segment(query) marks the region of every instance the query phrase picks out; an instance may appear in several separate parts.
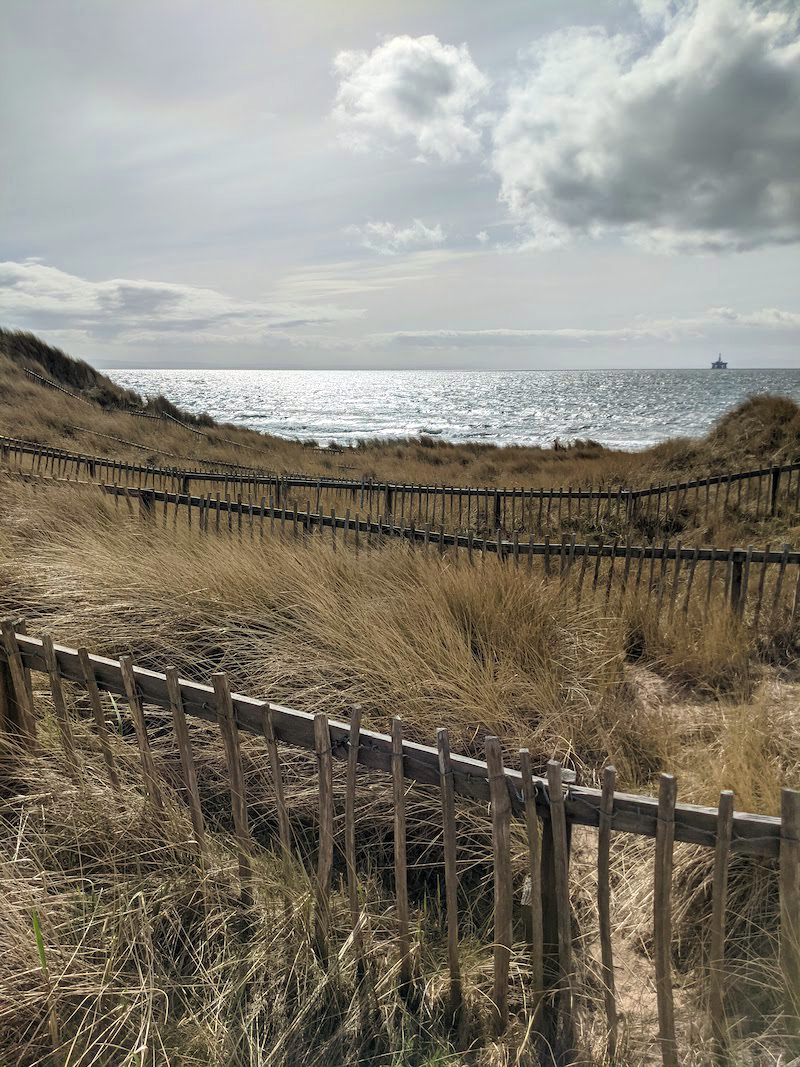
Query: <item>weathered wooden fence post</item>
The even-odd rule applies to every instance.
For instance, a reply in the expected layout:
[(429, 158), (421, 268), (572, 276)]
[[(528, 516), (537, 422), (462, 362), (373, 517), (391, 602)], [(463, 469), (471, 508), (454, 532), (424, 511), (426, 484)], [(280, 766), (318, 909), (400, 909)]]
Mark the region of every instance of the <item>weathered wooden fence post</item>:
[(203, 853), (205, 849), (205, 827), (202, 812), (193, 755), (184, 710), (177, 669), (168, 665), (165, 669), (165, 674), (175, 734), (180, 756), (184, 784), (189, 802), (190, 812), (198, 852)]
[(399, 972), (399, 984), (401, 992), (407, 993), (411, 978), (411, 960), (409, 930), (409, 905), (407, 881), (405, 789), (402, 730), (402, 719), (393, 716), (391, 726), (391, 762), (393, 793), (394, 821), (394, 871), (398, 926)]
[(529, 937), (531, 960), (531, 976), (534, 992), (534, 1016), (538, 1015), (544, 989), (543, 966), (544, 950), (543, 939), (541, 869), (541, 842), (539, 820), (536, 808), (536, 794), (532, 775), (530, 754), (528, 749), (524, 748), (519, 752), (528, 846), (529, 874), (530, 889), (529, 893), (530, 915)]
[(0, 661), (0, 731), (18, 739), (25, 740), (25, 713), (17, 701), (12, 679), (10, 665), (3, 657)]
[(458, 887), (454, 790), (448, 730), (440, 727), (437, 731), (437, 744), (439, 759), (440, 788), (442, 808), (446, 907), (448, 938), (448, 958), (450, 978), (450, 991), (449, 1010), (453, 1019), (461, 1008), (462, 998), (459, 953), (459, 933), (457, 895)]
[(800, 791), (784, 788), (782, 792), (781, 814), (780, 869), (779, 879), (781, 919), (780, 938), (780, 957), (784, 986), (784, 1008), (787, 1042), (793, 1055), (800, 1053)]
[(334, 827), (332, 755), (330, 732), (327, 716), (323, 711), (314, 715), (314, 738), (319, 780), (319, 841), (316, 886), (315, 935), (318, 950), (324, 961), (328, 960), (328, 937), (330, 913), (330, 893), (333, 863)]
[(363, 940), (359, 926), (360, 908), (356, 862), (356, 784), (362, 712), (361, 705), (355, 705), (352, 711), (349, 732), (345, 802), (345, 855), (347, 871), (347, 885), (351, 924), (357, 968), (358, 972), (363, 972)]
[(512, 886), (510, 852), (510, 799), (499, 739), (493, 735), (485, 738), (485, 750), (491, 797), (494, 864), (494, 1030), (498, 1035), (505, 1031), (508, 1020), (508, 988), (512, 935)]
[(654, 911), (654, 957), (661, 1055), (664, 1067), (678, 1067), (677, 1045), (675, 1031), (673, 992), (671, 973), (671, 894), (673, 861), (674, 817), (677, 788), (675, 777), (662, 773), (660, 780), (656, 834), (656, 848), (653, 905)]
[(88, 651), (85, 646), (80, 646), (77, 651), (83, 677), (83, 682), (87, 692), (92, 710), (104, 760), (112, 787), (119, 790), (119, 781), (115, 767), (99, 691)]
[(601, 948), (601, 970), (608, 1031), (607, 1042), (608, 1057), (611, 1063), (616, 1061), (618, 1042), (618, 1019), (616, 1003), (612, 940), (611, 936), (612, 926), (610, 912), (610, 849), (616, 770), (610, 765), (603, 770), (601, 806), (599, 820), (597, 875), (598, 914)]
[(11, 683), (7, 690), (6, 717), (13, 731), (18, 731), (27, 749), (34, 754), (36, 750), (36, 728), (31, 695), (27, 682), (26, 674), (19, 649), (14, 623), (11, 619), (4, 619), (0, 625), (2, 631), (3, 645), (6, 659), (7, 675)]
[(155, 494), (154, 490), (141, 488), (138, 492), (139, 506), (139, 516), (142, 521), (150, 522), (154, 519), (155, 513)]
[(781, 468), (778, 466), (773, 466), (771, 470), (770, 512), (770, 514), (773, 518), (777, 513), (777, 502), (781, 477)]
[(734, 795), (730, 790), (721, 792), (719, 800), (712, 888), (712, 924), (709, 966), (710, 976), (710, 994), (709, 999), (710, 1017), (716, 1057), (720, 1067), (729, 1063), (728, 1040), (724, 1002), (725, 965), (725, 917), (730, 849), (732, 836), (733, 806)]
[(239, 732), (226, 672), (215, 672), (212, 676), (218, 722), (225, 750), (238, 859), (241, 901), (246, 907), (253, 903), (252, 878), (250, 855), (252, 844), (249, 830), (246, 792), (239, 740)]
[(72, 776), (77, 779), (79, 772), (79, 765), (76, 751), (58, 664), (52, 639), (49, 634), (43, 634), (41, 640), (47, 667), (52, 700), (62, 744)]
[(564, 1054), (571, 1054), (573, 1043), (573, 981), (570, 896), (568, 879), (570, 839), (565, 811), (561, 764), (556, 760), (548, 760), (547, 769), (552, 857), (553, 895), (555, 908), (558, 954), (558, 988), (562, 1019), (562, 1042)]
[(733, 613), (738, 616), (742, 615), (743, 604), (742, 600), (744, 560), (734, 557), (732, 561), (730, 592), (730, 606)]
[(122, 655), (119, 660), (121, 675), (127, 701), (129, 705), (138, 743), (146, 793), (150, 801), (158, 811), (163, 805), (149, 742), (142, 702), (138, 692), (133, 671), (133, 663), (130, 655)]

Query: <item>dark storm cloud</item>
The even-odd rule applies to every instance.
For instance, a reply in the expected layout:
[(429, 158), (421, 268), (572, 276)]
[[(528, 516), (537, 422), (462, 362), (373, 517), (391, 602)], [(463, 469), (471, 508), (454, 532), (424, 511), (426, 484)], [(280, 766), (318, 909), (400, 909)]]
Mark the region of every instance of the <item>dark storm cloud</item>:
[(797, 9), (781, 4), (757, 4), (728, 0), (698, 0), (663, 18), (660, 34), (646, 46), (641, 35), (611, 35), (601, 28), (571, 29), (538, 41), (509, 92), (506, 108), (493, 132), (492, 166), (501, 181), (501, 196), (535, 243), (559, 244), (573, 235), (619, 231), (650, 247), (668, 250), (743, 250), (800, 240), (800, 48)]

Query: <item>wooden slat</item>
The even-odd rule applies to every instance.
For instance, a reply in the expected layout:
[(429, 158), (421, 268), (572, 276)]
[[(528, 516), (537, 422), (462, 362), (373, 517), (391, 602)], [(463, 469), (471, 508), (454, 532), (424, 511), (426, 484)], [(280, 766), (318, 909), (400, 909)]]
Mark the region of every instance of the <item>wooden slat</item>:
[(695, 548), (691, 561), (690, 560), (685, 595), (682, 610), (685, 617), (688, 616), (689, 605), (694, 579), (699, 552), (699, 548)]
[(275, 735), (273, 720), (273, 712), (271, 706), (267, 704), (262, 709), (262, 730), (266, 743), (276, 805), (280, 844), (284, 855), (284, 860), (288, 860), (291, 849), (291, 836), (280, 757)]
[(330, 895), (333, 864), (334, 826), (333, 780), (331, 738), (327, 715), (319, 711), (313, 718), (315, 752), (317, 759), (319, 786), (319, 839), (316, 886), (315, 933), (318, 950), (324, 959), (328, 959), (328, 938), (330, 922)]
[(500, 742), (496, 736), (487, 736), (485, 740), (485, 750), (491, 797), (493, 850), (494, 862), (494, 971), (493, 994), (494, 1011), (493, 1028), (497, 1035), (505, 1031), (508, 1021), (508, 993), (509, 971), (512, 941), (512, 883), (510, 853), (510, 804), (507, 780), (505, 776)]
[(771, 615), (771, 623), (773, 627), (777, 626), (779, 619), (780, 600), (787, 562), (791, 546), (784, 543), (774, 592)]
[(229, 781), (240, 881), (241, 902), (249, 907), (253, 900), (250, 854), (252, 847), (248, 821), (246, 790), (240, 750), (239, 735), (227, 674), (223, 672), (215, 672), (212, 676), (218, 722), (225, 750)]
[(680, 570), (682, 561), (681, 552), (682, 544), (679, 539), (676, 546), (676, 551), (670, 596), (668, 619), (670, 623), (673, 621), (678, 588)]
[(359, 926), (360, 910), (358, 881), (356, 863), (356, 783), (362, 712), (361, 705), (355, 705), (351, 714), (348, 747), (347, 772), (345, 798), (345, 854), (347, 873), (348, 898), (356, 959), (361, 963), (363, 954), (363, 946)]
[(119, 665), (125, 698), (129, 705), (137, 739), (142, 767), (145, 789), (150, 802), (159, 810), (162, 806), (162, 799), (149, 742), (142, 701), (134, 674), (132, 658), (128, 655), (122, 655), (119, 661)]
[(405, 790), (405, 781), (403, 757), (402, 720), (393, 716), (391, 726), (392, 752), (391, 766), (392, 770), (392, 787), (394, 814), (394, 873), (398, 928), (399, 982), (401, 991), (407, 990), (411, 977), (411, 966), (409, 924), (409, 906), (407, 880)]
[(534, 992), (534, 1012), (536, 1011), (544, 989), (543, 965), (544, 961), (544, 949), (542, 911), (541, 866), (541, 845), (539, 820), (536, 809), (536, 794), (532, 774), (530, 752), (524, 747), (519, 754), (528, 848), (528, 875), (530, 882), (530, 942), (531, 980)]
[(657, 618), (660, 618), (665, 590), (666, 574), (669, 549), (669, 542), (665, 539), (661, 555), (661, 562), (658, 586), (658, 592), (656, 612)]
[(597, 588), (601, 563), (604, 547), (604, 542), (601, 538), (598, 543), (597, 548), (593, 578), (592, 587), (593, 590)]
[(42, 634), (42, 645), (48, 672), (49, 682), (56, 719), (62, 744), (70, 771), (75, 778), (79, 775), (79, 765), (60, 674), (54, 650), (52, 638), (49, 634)]
[(708, 572), (704, 605), (704, 621), (707, 621), (710, 608), (710, 604), (713, 585), (713, 580), (717, 555), (716, 551), (714, 548), (709, 565)]
[[(28, 705), (31, 711), (31, 723), (35, 729), (35, 720), (33, 702), (33, 681), (31, 678), (31, 670), (22, 663), (22, 674), (25, 675), (25, 685), (28, 692)], [(20, 619), (17, 623), (17, 637), (28, 634), (28, 629), (24, 620)]]
[[(762, 563), (762, 565), (759, 577), (757, 597), (754, 615), (753, 626), (755, 630), (758, 626), (762, 608), (767, 567), (766, 563)], [(769, 542), (765, 549), (764, 556), (768, 555), (770, 548)]]
[(549, 760), (547, 764), (547, 776), (554, 858), (555, 892), (558, 928), (558, 946), (560, 977), (560, 996), (562, 1016), (566, 1045), (571, 1048), (573, 1027), (573, 978), (571, 931), (571, 915), (568, 868), (569, 860), (569, 847), (563, 789), (562, 768), (558, 760)]
[(783, 788), (781, 802), (781, 836), (779, 878), (780, 902), (780, 958), (784, 989), (784, 1006), (785, 1028), (790, 1049), (794, 1055), (800, 1054), (800, 791)]
[[(581, 598), (583, 584), (585, 577), (589, 557), (588, 553), (585, 552), (581, 554), (581, 564), (579, 572), (576, 595), (576, 602), (579, 606)], [(530, 567), (532, 557), (532, 553), (528, 553), (528, 563)]]
[(746, 601), (748, 592), (750, 572), (753, 550), (753, 545), (748, 545), (747, 554), (743, 565), (742, 574), (742, 582), (738, 610), (738, 615), (743, 616), (746, 606)]
[(442, 810), (446, 908), (448, 939), (448, 962), (450, 981), (449, 1011), (453, 1017), (461, 1008), (462, 996), (459, 954), (459, 932), (457, 896), (458, 892), (455, 809), (452, 766), (448, 730), (440, 727), (437, 731), (437, 747), (439, 755), (440, 787)]
[(717, 839), (713, 868), (711, 940), (709, 966), (710, 976), (710, 993), (709, 1000), (710, 1018), (717, 1062), (723, 1067), (730, 1062), (727, 1028), (724, 1001), (725, 971), (725, 913), (727, 894), (730, 848), (732, 832), (734, 795), (732, 791), (726, 790), (720, 793)]
[(19, 738), (19, 723), (18, 710), (13, 694), (13, 686), (9, 669), (5, 660), (0, 657), (0, 731), (8, 736)]
[[(30, 752), (35, 753), (37, 748), (35, 720), (30, 694), (25, 672), (26, 668), (19, 647), (20, 636), (25, 641), (25, 635), (19, 635), (11, 619), (4, 619), (0, 625), (3, 641), (3, 647), (11, 678), (14, 696), (14, 703), (17, 711), (20, 729), (23, 742)], [(42, 665), (39, 669), (47, 671), (47, 667), (42, 649)]]
[(198, 850), (204, 852), (206, 842), (204, 822), (191, 743), (185, 716), (177, 669), (169, 665), (165, 670), (165, 674), (176, 740), (180, 757), (183, 779), (189, 804), (191, 819)]
[(616, 559), (619, 546), (619, 537), (615, 538), (611, 549), (609, 567), (606, 584), (605, 603), (607, 609), (609, 604)]
[(660, 777), (654, 880), (654, 957), (659, 1028), (659, 1041), (663, 1065), (667, 1067), (679, 1067), (675, 1029), (673, 995), (671, 971), (671, 895), (673, 860), (674, 818), (677, 788), (675, 777), (663, 773)]
[(618, 1016), (616, 1003), (610, 904), (611, 899), (610, 882), (610, 847), (616, 770), (610, 765), (604, 768), (602, 783), (602, 802), (598, 838), (597, 885), (599, 929), (601, 952), (601, 972), (607, 1023), (607, 1049), (610, 1062), (615, 1062), (618, 1045)]

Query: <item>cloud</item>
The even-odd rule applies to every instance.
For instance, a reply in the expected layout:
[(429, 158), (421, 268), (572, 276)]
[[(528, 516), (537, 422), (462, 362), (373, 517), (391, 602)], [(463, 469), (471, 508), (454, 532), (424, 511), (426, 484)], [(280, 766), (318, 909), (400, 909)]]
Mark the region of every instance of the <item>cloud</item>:
[(509, 89), (505, 108), (494, 129), (491, 164), (500, 181), (500, 196), (535, 245), (546, 247), (563, 243), (572, 236), (617, 233), (659, 250), (740, 250), (800, 241), (800, 48), (797, 6), (777, 2), (755, 3), (744, 0), (698, 0), (670, 6), (657, 0), (643, 0), (639, 7), (646, 18), (639, 35), (614, 36), (599, 28), (574, 28), (542, 38), (526, 55), (524, 69)]
[(142, 280), (118, 279), (94, 282), (32, 260), (0, 263), (0, 315), (8, 325), (37, 330), (62, 332), (76, 339), (102, 339), (133, 343), (161, 343), (173, 341), (195, 341), (229, 343), (254, 343), (281, 335), (283, 339), (291, 338), (294, 329), (358, 318), (363, 312), (330, 305), (310, 305), (292, 302), (264, 302), (240, 300), (212, 289)]
[(637, 321), (617, 328), (595, 328), (567, 327), (551, 329), (518, 329), (510, 328), (405, 330), (369, 335), (370, 343), (436, 349), (544, 347), (606, 345), (610, 343), (633, 344), (644, 342), (683, 342), (690, 338), (719, 337), (721, 329), (731, 328), (725, 335), (728, 340), (736, 331), (755, 330), (781, 334), (785, 338), (796, 335), (800, 341), (800, 312), (766, 308), (749, 312), (739, 312), (729, 308), (714, 307), (702, 315)]
[(362, 246), (383, 255), (393, 255), (400, 252), (440, 245), (444, 242), (445, 237), (441, 224), (430, 227), (418, 219), (414, 219), (408, 226), (402, 226), (387, 222), (369, 222), (362, 226), (349, 227), (347, 232), (359, 238)]
[(391, 333), (371, 335), (371, 340), (376, 343), (425, 348), (516, 348), (550, 347), (631, 342), (645, 340), (669, 340), (668, 332), (651, 327), (634, 326), (617, 329), (590, 329), (572, 328), (550, 329), (527, 329), (495, 328), (472, 330), (447, 329), (396, 331)]
[(710, 315), (725, 323), (776, 330), (790, 330), (800, 328), (800, 313), (773, 308), (766, 308), (746, 313), (742, 313), (727, 307), (714, 307), (709, 310)]
[(487, 79), (472, 61), (468, 47), (442, 44), (435, 35), (416, 37), (401, 35), (386, 40), (371, 51), (342, 51), (335, 57), (334, 68), (340, 80), (333, 111), (334, 119), (340, 124), (343, 141), (355, 150), (364, 150), (371, 146), (413, 142), (422, 157), (436, 157), (448, 163), (480, 149), (480, 135), (474, 123), (474, 110), (488, 86)]

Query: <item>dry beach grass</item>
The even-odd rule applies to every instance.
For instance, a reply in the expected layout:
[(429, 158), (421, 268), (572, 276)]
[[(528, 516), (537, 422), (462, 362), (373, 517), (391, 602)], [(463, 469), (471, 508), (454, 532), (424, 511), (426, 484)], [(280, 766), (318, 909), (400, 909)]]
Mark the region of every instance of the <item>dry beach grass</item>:
[[(396, 545), (360, 555), (323, 541), (198, 535), (182, 526), (144, 525), (93, 488), (2, 479), (0, 483), (0, 614), (25, 619), (29, 630), (162, 670), (168, 663), (201, 682), (223, 669), (237, 690), (343, 719), (359, 703), (367, 725), (385, 729), (390, 714), (402, 714), (408, 737), (431, 744), (437, 726), (447, 726), (456, 750), (482, 756), (484, 736), (497, 733), (512, 763), (520, 746), (530, 747), (537, 770), (555, 755), (592, 783), (612, 760), (622, 789), (651, 792), (659, 770), (677, 773), (680, 799), (714, 803), (723, 787), (737, 790), (737, 808), (776, 813), (781, 785), (800, 786), (797, 657), (798, 634), (782, 615), (757, 632), (727, 611), (655, 613), (644, 594), (585, 590), (579, 604), (569, 587), (488, 559), (473, 567)], [(65, 1064), (472, 1064), (488, 1067), (535, 1062), (522, 1013), (502, 1042), (486, 1031), (491, 980), (491, 829), (485, 811), (459, 804), (463, 957), (469, 1024), (457, 1035), (448, 1027), (438, 797), (413, 789), (408, 802), (414, 944), (427, 982), (411, 1006), (396, 993), (395, 924), (391, 884), (391, 797), (383, 781), (360, 779), (357, 839), (367, 910), (371, 979), (360, 988), (353, 963), (345, 895), (337, 891), (332, 909), (339, 966), (325, 971), (310, 944), (312, 885), (299, 862), (287, 872), (274, 850), (276, 828), (264, 746), (255, 738), (242, 743), (257, 855), (256, 901), (250, 928), (242, 927), (221, 744), (211, 726), (193, 726), (203, 805), (210, 829), (210, 858), (201, 866), (195, 860), (171, 734), (154, 720), (154, 754), (169, 795), (165, 818), (154, 819), (142, 802), (138, 762), (125, 709), (108, 709), (124, 786), (118, 795), (107, 782), (96, 740), (72, 695), (84, 776), (79, 787), (69, 780), (43, 688), (46, 680), (33, 677), (42, 719), (42, 757), (34, 762), (5, 747), (0, 760), (3, 907), (0, 911), (0, 1064), (53, 1063), (46, 1008), (54, 1008)], [(776, 882), (771, 864), (735, 859), (730, 889), (730, 1017), (738, 1020), (735, 1063), (776, 1062)], [(626, 1035), (621, 1063), (655, 1063), (649, 898), (652, 888), (652, 844), (618, 836), (614, 845), (614, 901)], [(0, 367), (2, 432), (65, 444), (72, 418), (122, 437), (210, 456), (212, 446), (179, 427), (89, 408), (31, 383), (8, 361)], [(712, 1062), (704, 1015), (711, 856), (682, 845), (677, 849), (675, 958), (686, 1063)], [(704, 445), (672, 442), (636, 460), (666, 473), (729, 463), (734, 455), (761, 460), (796, 458), (800, 421), (796, 406), (773, 398), (755, 402), (740, 417), (744, 436), (736, 449), (736, 419), (725, 418)], [(602, 1063), (603, 1031), (592, 889), (594, 836), (576, 834), (572, 888), (580, 971), (580, 1046), (585, 1063)], [(524, 480), (507, 465), (525, 459), (529, 483), (567, 464), (574, 485), (585, 462), (593, 480), (627, 475), (631, 458), (589, 449), (591, 456), (494, 449), (498, 481)], [(390, 473), (421, 455), (412, 477), (435, 470), (427, 454), (447, 456), (440, 470), (471, 480), (489, 452), (405, 442), (360, 449), (358, 460)], [(292, 826), (300, 853), (312, 855), (316, 814), (313, 758), (296, 754), (286, 763)], [(791, 528), (727, 517), (719, 541), (790, 538)], [(277, 467), (329, 462), (299, 445), (267, 439)], [(525, 963), (521, 932), (512, 967), (512, 1008), (523, 1005)], [(515, 885), (521, 887), (525, 846), (518, 827), (513, 842)], [(31, 916), (41, 923), (49, 980), (41, 966)], [(72, 440), (92, 452), (88, 435)]]

